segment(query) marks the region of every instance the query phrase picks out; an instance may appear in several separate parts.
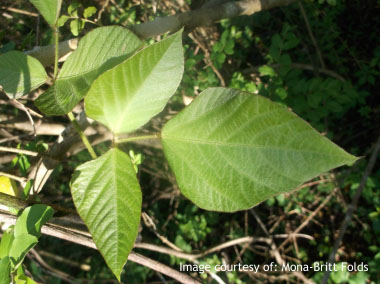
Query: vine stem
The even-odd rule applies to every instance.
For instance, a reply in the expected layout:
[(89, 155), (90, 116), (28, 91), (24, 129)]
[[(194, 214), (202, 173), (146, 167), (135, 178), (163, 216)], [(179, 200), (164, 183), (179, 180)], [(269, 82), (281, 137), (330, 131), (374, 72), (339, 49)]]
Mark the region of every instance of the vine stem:
[(154, 139), (159, 139), (161, 137), (160, 133), (155, 133), (155, 134), (140, 136), (126, 137), (128, 138), (118, 139), (116, 137), (115, 143), (118, 144), (126, 143), (128, 142), (141, 140)]
[(57, 77), (58, 73), (58, 68), (59, 50), (59, 30), (57, 26), (55, 26), (54, 29), (55, 47), (54, 67), (54, 71), (53, 80), (55, 81)]
[(88, 139), (81, 128), (79, 124), (75, 118), (73, 113), (69, 111), (68, 116), (74, 128), (77, 132), (82, 140), (83, 143), (86, 147), (92, 158), (96, 160), (97, 156), (93, 148)]

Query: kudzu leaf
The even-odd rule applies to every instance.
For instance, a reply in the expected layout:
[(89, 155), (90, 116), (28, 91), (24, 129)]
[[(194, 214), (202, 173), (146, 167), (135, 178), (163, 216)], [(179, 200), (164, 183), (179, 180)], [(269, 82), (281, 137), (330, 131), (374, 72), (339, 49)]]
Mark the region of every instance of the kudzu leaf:
[(47, 115), (62, 115), (66, 114), (73, 109), (76, 104), (85, 96), (93, 81), (102, 73), (123, 61), (127, 58), (143, 44), (133, 33), (126, 29), (118, 26), (99, 27), (85, 35), (80, 41), (77, 48), (68, 58), (64, 64), (55, 83), (35, 101), (36, 106)]
[(85, 99), (85, 108), (87, 116), (104, 124), (116, 134), (130, 132), (139, 128), (149, 121), (152, 117), (161, 112), (177, 88), (181, 80), (184, 67), (184, 62), (182, 44), (182, 30), (175, 34), (142, 50), (121, 64), (106, 72), (100, 76), (93, 84)]
[(44, 18), (48, 23), (49, 25), (53, 27), (56, 23), (58, 19), (61, 7), (62, 1), (63, 0), (30, 0), (30, 1), (39, 11)]
[(116, 148), (107, 151), (107, 153), (96, 159), (81, 165), (77, 168), (72, 180), (72, 184), (71, 189), (74, 202), (79, 214), (86, 224), (98, 249), (103, 256), (107, 264), (114, 274), (120, 281), (120, 275), (137, 236), (140, 219), (142, 198), (139, 184), (131, 161), (128, 155)]
[(44, 68), (40, 62), (36, 59), (19, 51), (11, 51), (0, 55), (0, 86), (9, 98), (16, 99), (30, 92), (45, 83), (48, 77)]
[(261, 96), (225, 88), (210, 88), (203, 92), (187, 107), (165, 125), (162, 132), (162, 140), (164, 152), (175, 175), (181, 192), (198, 206), (204, 209), (229, 212), (247, 209), (274, 195), (287, 192), (322, 173), (339, 166), (355, 162), (357, 158), (349, 154), (313, 129), (309, 124), (285, 108)]

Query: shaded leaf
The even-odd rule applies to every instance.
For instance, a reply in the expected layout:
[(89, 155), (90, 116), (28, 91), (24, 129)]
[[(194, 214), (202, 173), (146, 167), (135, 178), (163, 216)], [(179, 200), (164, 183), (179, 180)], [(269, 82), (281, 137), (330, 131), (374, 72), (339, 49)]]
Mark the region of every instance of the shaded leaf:
[(49, 25), (53, 27), (56, 23), (58, 19), (61, 7), (62, 1), (63, 0), (30, 0), (30, 1), (39, 11), (44, 18), (48, 23)]
[(11, 269), (11, 264), (10, 259), (9, 257), (5, 257), (0, 260), (0, 284), (7, 284), (11, 283), (11, 275), (10, 277)]
[(79, 43), (78, 47), (68, 58), (64, 64), (55, 83), (35, 101), (36, 106), (43, 112), (48, 115), (63, 115), (71, 111), (76, 104), (85, 96), (93, 81), (102, 73), (123, 61), (127, 58), (143, 44), (132, 32), (124, 28), (116, 26), (108, 26), (95, 29), (84, 36)]
[(140, 220), (142, 196), (139, 184), (129, 156), (115, 147), (107, 152), (107, 153), (96, 159), (81, 165), (77, 168), (72, 181), (71, 189), (74, 202), (79, 214), (86, 224), (90, 231), (97, 247), (103, 256), (107, 264), (119, 280), (121, 272), (135, 241), (138, 232), (138, 228)]
[(104, 124), (116, 134), (129, 132), (137, 129), (149, 121), (152, 117), (161, 112), (177, 88), (181, 80), (184, 67), (184, 62), (182, 46), (182, 30), (169, 37), (142, 50), (121, 64), (101, 75), (93, 84), (85, 99), (85, 105), (86, 113), (89, 117), (98, 121)]
[(229, 212), (247, 209), (272, 196), (289, 191), (320, 174), (341, 165), (353, 163), (357, 158), (349, 154), (313, 129), (310, 125), (284, 107), (260, 96), (225, 88), (209, 88), (201, 94), (186, 108), (166, 124), (162, 132), (162, 140), (164, 152), (175, 175), (182, 193), (200, 207), (204, 209)]
[(23, 210), (22, 214), (20, 216), (17, 220), (14, 230), (15, 239), (20, 238), (20, 236), (24, 236), (25, 234), (29, 234), (35, 236), (36, 238), (40, 237), (41, 233), (41, 227), (54, 215), (54, 210), (50, 207), (46, 205), (42, 204), (35, 204)]
[(0, 55), (0, 85), (9, 98), (16, 99), (30, 92), (45, 83), (48, 77), (44, 68), (38, 60), (19, 51), (11, 51)]
[(1, 237), (0, 250), (0, 258), (5, 258), (3, 257), (9, 256), (9, 251), (12, 245), (14, 238), (13, 230), (13, 226), (9, 228), (4, 232), (2, 238)]

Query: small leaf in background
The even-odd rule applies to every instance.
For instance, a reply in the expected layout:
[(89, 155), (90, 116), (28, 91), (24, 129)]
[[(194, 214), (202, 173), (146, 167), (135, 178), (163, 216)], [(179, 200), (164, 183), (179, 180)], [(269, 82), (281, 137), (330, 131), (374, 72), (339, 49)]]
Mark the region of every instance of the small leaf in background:
[(29, 93), (40, 86), (45, 83), (48, 77), (44, 68), (40, 62), (36, 59), (19, 51), (11, 51), (0, 55), (0, 86), (10, 99), (17, 99), (24, 95)]
[(22, 196), (20, 190), (19, 190), (15, 181), (9, 178), (4, 176), (0, 176), (0, 192), (3, 193), (13, 196), (20, 197)]
[(198, 206), (204, 209), (229, 212), (247, 209), (274, 195), (290, 191), (301, 184), (330, 169), (355, 162), (357, 158), (349, 154), (313, 129), (310, 125), (284, 107), (261, 96), (225, 88), (210, 88), (203, 92), (187, 107), (165, 125), (161, 135), (164, 152), (175, 175), (181, 192)]
[(84, 11), (83, 15), (85, 19), (88, 19), (89, 18), (96, 13), (97, 10), (96, 7), (92, 6), (88, 7), (84, 10)]
[(95, 29), (85, 35), (80, 41), (77, 48), (68, 58), (65, 62), (53, 86), (52, 86), (35, 101), (35, 105), (43, 112), (47, 115), (62, 115), (66, 114), (73, 109), (76, 104), (85, 96), (92, 83), (100, 74), (125, 60), (143, 44), (133, 33), (126, 29), (118, 26), (108, 26)]
[(21, 235), (29, 234), (34, 236), (38, 238), (41, 234), (41, 227), (54, 215), (54, 210), (50, 207), (46, 205), (42, 204), (36, 204), (31, 206), (24, 209), (21, 215), (17, 220), (14, 231), (14, 235), (16, 239)]
[(78, 17), (78, 10), (81, 6), (81, 4), (75, 1), (76, 2), (71, 3), (68, 7), (68, 14), (72, 17)]
[(73, 176), (71, 189), (74, 202), (79, 214), (87, 226), (97, 247), (104, 258), (107, 264), (119, 281), (122, 270), (132, 249), (134, 243), (137, 236), (140, 220), (142, 199), (140, 187), (131, 160), (128, 155), (115, 147), (99, 158), (78, 166)]
[(58, 19), (61, 7), (62, 1), (63, 0), (30, 0), (30, 1), (39, 11), (44, 18), (48, 23), (49, 25), (53, 27), (56, 23)]
[(272, 67), (265, 65), (259, 67), (259, 71), (261, 76), (267, 76), (272, 77), (276, 76), (276, 73)]
[(72, 33), (74, 36), (78, 36), (80, 32), (81, 32), (84, 27), (85, 23), (82, 19), (75, 19), (70, 22), (70, 29)]
[(11, 273), (11, 262), (9, 257), (5, 257), (0, 260), (0, 283), (3, 284), (8, 284), (12, 281), (10, 273)]
[(57, 26), (60, 27), (64, 26), (64, 25), (67, 21), (68, 20), (71, 18), (65, 15), (63, 15), (58, 19)]
[(124, 62), (101, 75), (93, 84), (85, 99), (85, 107), (86, 113), (89, 117), (102, 123), (116, 134), (125, 133), (138, 129), (150, 120), (154, 116), (161, 112), (178, 87), (182, 77), (184, 68), (184, 61), (182, 45), (182, 30), (175, 34), (142, 50)]

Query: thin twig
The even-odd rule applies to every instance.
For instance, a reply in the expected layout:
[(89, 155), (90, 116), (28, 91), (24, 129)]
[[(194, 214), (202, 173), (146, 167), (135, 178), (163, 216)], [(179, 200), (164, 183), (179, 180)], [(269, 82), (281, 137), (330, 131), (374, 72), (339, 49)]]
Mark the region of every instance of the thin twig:
[[(332, 250), (327, 263), (333, 263), (335, 259), (335, 256), (348, 226), (351, 221), (353, 214), (357, 207), (358, 202), (363, 191), (365, 187), (367, 180), (373, 169), (379, 153), (380, 149), (380, 136), (379, 136), (369, 160), (366, 168), (364, 172), (359, 186), (351, 203), (348, 207), (347, 212), (346, 210), (346, 215), (341, 225), (339, 230), (339, 234), (335, 242)], [(321, 283), (326, 284), (330, 275), (330, 271), (327, 269)]]
[(33, 17), (38, 17), (38, 14), (36, 13), (23, 10), (11, 7), (8, 7), (2, 6), (1, 9), (7, 10), (11, 12), (27, 15)]
[(20, 177), (13, 175), (3, 172), (0, 172), (0, 176), (4, 176), (17, 181), (23, 184), (27, 181), (26, 178)]
[(302, 2), (298, 0), (299, 1), (297, 1), (300, 8), (300, 10), (305, 22), (309, 35), (315, 48), (322, 68), (325, 69), (325, 65), (326, 66), (324, 61), (320, 50), (316, 39), (312, 31), (306, 14), (303, 6)]
[(313, 213), (309, 215), (307, 219), (293, 232), (289, 236), (278, 248), (278, 250), (282, 249), (292, 238), (293, 233), (294, 234), (298, 234), (304, 227), (308, 225), (308, 224), (319, 212), (319, 211), (323, 209), (330, 200), (337, 190), (337, 188), (335, 188), (325, 199), (318, 207), (317, 209), (313, 211)]
[(0, 146), (0, 151), (21, 154), (32, 156), (38, 156), (38, 153), (36, 152), (31, 151), (27, 150), (25, 150), (13, 148), (8, 147)]
[[(156, 261), (136, 253), (132, 251), (128, 256), (128, 260), (149, 268), (153, 270), (157, 271), (170, 277), (182, 283), (187, 284), (200, 284), (200, 282), (187, 275), (182, 273)], [(65, 227), (58, 226), (49, 222), (43, 226), (41, 230), (42, 234), (48, 235), (65, 240), (74, 243), (91, 248), (96, 249), (95, 245), (91, 238)], [(6, 223), (15, 224), (17, 219), (16, 216), (6, 212), (0, 211), (0, 220)]]

